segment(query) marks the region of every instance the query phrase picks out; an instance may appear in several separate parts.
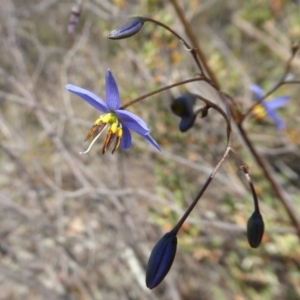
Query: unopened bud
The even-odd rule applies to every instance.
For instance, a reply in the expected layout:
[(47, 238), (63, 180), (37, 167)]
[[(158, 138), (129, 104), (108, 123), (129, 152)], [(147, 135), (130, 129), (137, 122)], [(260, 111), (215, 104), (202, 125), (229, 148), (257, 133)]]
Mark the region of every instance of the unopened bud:
[(252, 248), (256, 248), (260, 245), (264, 232), (264, 222), (262, 217), (259, 211), (254, 211), (250, 218), (249, 219), (247, 225), (247, 235), (248, 241), (250, 245)]
[(172, 233), (173, 232), (168, 232), (160, 239), (154, 247), (151, 253), (148, 263), (146, 273), (146, 284), (149, 289), (152, 289), (162, 282), (162, 281), (169, 271), (173, 263), (175, 257), (177, 246), (177, 239), (176, 234)]
[(191, 128), (194, 124), (196, 118), (196, 114), (194, 112), (194, 107), (196, 99), (196, 96), (192, 94), (185, 94), (181, 96), (174, 99), (172, 99), (171, 108), (172, 112), (176, 115), (182, 118), (179, 125), (179, 128), (181, 132), (185, 132)]
[(196, 99), (196, 97), (192, 94), (185, 94), (172, 100), (171, 107), (172, 112), (176, 115), (180, 117), (187, 117), (192, 115), (193, 114), (193, 110)]
[(139, 16), (135, 16), (128, 19), (123, 23), (109, 33), (107, 37), (110, 39), (121, 39), (129, 37), (135, 35), (142, 27), (144, 23), (144, 18)]

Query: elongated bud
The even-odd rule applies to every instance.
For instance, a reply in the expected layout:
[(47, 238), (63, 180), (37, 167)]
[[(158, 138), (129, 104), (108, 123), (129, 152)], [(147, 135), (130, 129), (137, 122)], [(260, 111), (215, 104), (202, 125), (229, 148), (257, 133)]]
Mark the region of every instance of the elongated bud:
[(175, 257), (177, 246), (177, 239), (176, 234), (172, 233), (173, 232), (168, 232), (160, 239), (154, 247), (151, 253), (148, 263), (146, 273), (146, 284), (149, 289), (152, 289), (162, 282), (162, 281), (169, 271), (173, 263)]
[(107, 37), (110, 39), (121, 39), (129, 37), (135, 35), (142, 27), (144, 23), (144, 18), (139, 16), (135, 16), (128, 19), (123, 23), (109, 33)]
[(250, 245), (252, 248), (256, 248), (260, 245), (264, 232), (264, 222), (262, 217), (259, 211), (254, 211), (250, 218), (249, 219), (247, 225), (247, 235), (248, 241)]

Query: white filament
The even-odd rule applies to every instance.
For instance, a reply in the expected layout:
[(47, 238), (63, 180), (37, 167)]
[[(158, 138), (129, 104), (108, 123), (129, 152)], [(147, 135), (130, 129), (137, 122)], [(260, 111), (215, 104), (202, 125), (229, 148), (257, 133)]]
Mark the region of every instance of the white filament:
[(106, 125), (100, 132), (92, 141), (87, 150), (82, 152), (79, 152), (79, 154), (84, 154), (88, 153), (96, 141), (100, 136), (102, 132), (103, 132), (106, 127)]

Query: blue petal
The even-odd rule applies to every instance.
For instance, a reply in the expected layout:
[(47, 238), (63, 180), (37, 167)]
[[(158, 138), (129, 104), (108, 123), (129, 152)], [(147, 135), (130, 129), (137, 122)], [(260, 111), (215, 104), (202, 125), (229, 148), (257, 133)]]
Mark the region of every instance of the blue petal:
[(279, 130), (283, 130), (285, 128), (285, 124), (284, 122), (278, 115), (274, 110), (269, 110), (267, 109), (266, 111), (268, 116), (273, 120), (275, 124), (277, 129)]
[(257, 100), (258, 100), (264, 97), (265, 95), (264, 91), (262, 90), (260, 86), (256, 85), (252, 85), (251, 84), (250, 89), (254, 94)]
[(91, 105), (95, 108), (102, 112), (108, 112), (109, 110), (105, 102), (98, 97), (98, 96), (93, 93), (89, 91), (79, 87), (71, 84), (64, 85), (67, 90), (75, 94), (80, 97)]
[(198, 115), (194, 114), (190, 116), (185, 118), (182, 118), (179, 125), (179, 128), (181, 132), (185, 132), (189, 130), (191, 128), (192, 128), (195, 122), (197, 116)]
[(266, 108), (271, 110), (275, 110), (285, 105), (290, 99), (290, 97), (288, 96), (278, 96), (280, 97), (276, 97), (268, 101), (264, 101), (264, 104)]
[(106, 99), (107, 105), (111, 111), (115, 111), (115, 110), (119, 109), (120, 105), (120, 98), (118, 88), (115, 80), (110, 70), (109, 69), (106, 73)]
[(123, 128), (123, 135), (121, 141), (120, 147), (123, 149), (127, 150), (131, 147), (132, 141), (131, 134), (129, 130), (126, 126), (123, 125), (122, 130)]
[(147, 125), (143, 120), (132, 113), (128, 111), (122, 110), (118, 110), (115, 112), (122, 123), (131, 130), (134, 131), (139, 134), (144, 135), (148, 133), (150, 131)]
[(147, 135), (141, 135), (146, 141), (159, 151), (161, 152), (161, 149), (156, 141), (152, 138), (150, 134), (145, 134)]

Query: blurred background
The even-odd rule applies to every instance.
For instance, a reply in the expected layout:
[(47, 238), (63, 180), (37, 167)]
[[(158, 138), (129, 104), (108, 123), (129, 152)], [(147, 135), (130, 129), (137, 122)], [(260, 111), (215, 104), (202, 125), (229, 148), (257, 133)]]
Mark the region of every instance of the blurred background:
[[(174, 226), (200, 189), (224, 151), (226, 136), (224, 120), (212, 110), (206, 119), (197, 119), (194, 128), (184, 134), (178, 130), (179, 119), (170, 112), (170, 100), (184, 92), (199, 93), (219, 103), (212, 91), (202, 83), (193, 83), (161, 93), (128, 108), (146, 121), (163, 151), (159, 154), (137, 135), (133, 134), (133, 145), (129, 151), (101, 154), (102, 140), (98, 140), (89, 154), (79, 155), (89, 144), (83, 140), (100, 112), (64, 89), (65, 84), (71, 83), (92, 91), (105, 100), (105, 72), (109, 67), (117, 80), (123, 104), (137, 97), (160, 87), (193, 77), (197, 71), (189, 52), (167, 32), (149, 23), (133, 38), (117, 41), (107, 40), (107, 34), (130, 15), (147, 15), (167, 24), (185, 37), (184, 30), (170, 1), (102, 0), (70, 1), (48, 0), (7, 0), (0, 3), (0, 165), (0, 299), (78, 299), (82, 300), (115, 299), (185, 299), (189, 300), (300, 299), (300, 259), (299, 240), (289, 218), (237, 133), (234, 133), (234, 147), (248, 165), (259, 197), (266, 230), (261, 246), (257, 250), (249, 247), (245, 231), (247, 221), (253, 210), (252, 195), (234, 160), (227, 160), (179, 233), (177, 254), (171, 270), (161, 285), (151, 291), (145, 287), (145, 270), (150, 251), (163, 234)], [(300, 2), (284, 0), (261, 1), (181, 0), (179, 3), (224, 91), (234, 97), (244, 110), (255, 102), (249, 88), (255, 82), (267, 91), (278, 81), (290, 56), (290, 43), (300, 38)], [(284, 85), (274, 95), (288, 95), (292, 100), (278, 112), (286, 124), (285, 130), (279, 132), (268, 117), (258, 120), (249, 117), (244, 125), (258, 151), (269, 162), (269, 166), (300, 218), (300, 137), (299, 85)], [(78, 23), (72, 34), (67, 30), (72, 8), (81, 8), (81, 14)], [(299, 80), (300, 54), (291, 64), (291, 75)]]

